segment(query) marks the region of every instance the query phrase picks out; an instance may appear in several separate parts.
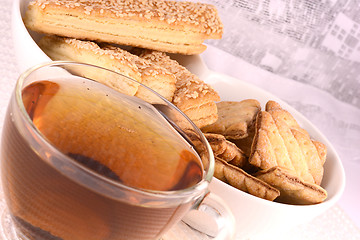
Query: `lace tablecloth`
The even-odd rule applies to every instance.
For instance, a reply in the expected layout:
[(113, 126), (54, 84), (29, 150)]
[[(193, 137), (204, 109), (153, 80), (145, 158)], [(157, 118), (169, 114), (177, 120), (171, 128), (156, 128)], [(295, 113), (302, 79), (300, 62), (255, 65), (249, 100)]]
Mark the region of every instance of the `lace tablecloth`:
[[(342, 158), (347, 176), (347, 186), (343, 197), (337, 205), (319, 217), (292, 230), (284, 231), (283, 236), (276, 236), (276, 239), (360, 239), (360, 211), (358, 205), (360, 200), (358, 187), (359, 177), (356, 172), (360, 170), (359, 160), (360, 152), (360, 126), (358, 120), (360, 116), (360, 106), (359, 93), (355, 97), (360, 85), (358, 79), (348, 81), (348, 85), (331, 80), (321, 79), (290, 76), (288, 71), (284, 70), (281, 57), (275, 57), (278, 53), (268, 50), (266, 55), (256, 62), (245, 58), (250, 55), (240, 51), (242, 44), (239, 37), (240, 32), (244, 26), (238, 28), (235, 27), (225, 33), (223, 40), (216, 42), (209, 42), (209, 48), (202, 56), (209, 68), (241, 79), (264, 88), (283, 99), (302, 113), (318, 126), (333, 143)], [(0, 0), (0, 116), (0, 131), (1, 131), (4, 116), (10, 95), (19, 74), (13, 53), (15, 46), (13, 47), (10, 22), (11, 16), (11, 6), (12, 0)], [(218, 5), (225, 24), (232, 24), (242, 17), (238, 13), (252, 7), (256, 10), (255, 6), (258, 1), (232, 1), (207, 1)], [(248, 64), (261, 65), (261, 67), (281, 75), (282, 77), (272, 79), (260, 74), (255, 76), (243, 70), (245, 60)], [(179, 225), (164, 237), (164, 239), (184, 239), (186, 235), (178, 234), (184, 230), (184, 226)], [(268, 10), (269, 14), (277, 14), (271, 12), (271, 4), (282, 1), (259, 1), (270, 6), (261, 6)], [(0, 208), (3, 212), (5, 204), (0, 188)], [(304, 54), (308, 53), (308, 49), (297, 54), (296, 59), (300, 61)], [(201, 239), (201, 236), (192, 235), (189, 239)], [(289, 88), (295, 86), (297, 95)], [(324, 1), (336, 4), (337, 1)], [(300, 8), (303, 1), (298, 1)], [(285, 5), (290, 11), (290, 4)], [(284, 84), (285, 77), (289, 84)], [(352, 94), (352, 98), (345, 97)], [(350, 1), (338, 1), (343, 2), (352, 2)]]

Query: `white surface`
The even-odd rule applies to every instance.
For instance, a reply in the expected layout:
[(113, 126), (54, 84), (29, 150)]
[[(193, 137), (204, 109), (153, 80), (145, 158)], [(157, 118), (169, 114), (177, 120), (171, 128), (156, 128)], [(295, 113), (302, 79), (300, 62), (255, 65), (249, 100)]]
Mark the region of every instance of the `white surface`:
[[(347, 146), (358, 147), (360, 142), (346, 140), (344, 136), (354, 136), (350, 133), (344, 133), (332, 127), (337, 126), (338, 120), (347, 125), (359, 120), (360, 113), (359, 109), (334, 99), (331, 95), (308, 85), (277, 76), (253, 66), (242, 60), (210, 46), (202, 56), (207, 66), (212, 70), (226, 74), (258, 86), (270, 92), (298, 109), (319, 128), (332, 143), (340, 156), (346, 171), (347, 183), (344, 194), (339, 203), (344, 212), (337, 206), (332, 208), (310, 222), (304, 224), (284, 235), (289, 239), (360, 239), (360, 234), (358, 228), (354, 226), (348, 215), (360, 226), (360, 210), (358, 204), (360, 200), (359, 189), (357, 185), (360, 181), (359, 173), (360, 167), (358, 161), (352, 161), (353, 155), (348, 155), (356, 151), (348, 151)], [(15, 47), (12, 43), (9, 23), (12, 0), (1, 0), (5, 3), (0, 5), (1, 24), (0, 29), (0, 52), (1, 66), (0, 70), (1, 78), (0, 98), (1, 107), (0, 111), (2, 122), (7, 103), (19, 72), (15, 65), (14, 51), (21, 54), (27, 52), (30, 58), (20, 58), (24, 60), (19, 66), (22, 71), (35, 63), (44, 61), (43, 55), (40, 59), (36, 51), (27, 40), (26, 34), (20, 32), (24, 29), (17, 28), (14, 35), (17, 39)], [(315, 102), (317, 106), (321, 106), (320, 111), (315, 112), (302, 109), (302, 106), (313, 106)], [(336, 123), (328, 122), (329, 115), (336, 118), (330, 118)], [(225, 96), (232, 96), (225, 91)], [(358, 137), (351, 137), (356, 140)], [(244, 214), (244, 219), (248, 217)]]

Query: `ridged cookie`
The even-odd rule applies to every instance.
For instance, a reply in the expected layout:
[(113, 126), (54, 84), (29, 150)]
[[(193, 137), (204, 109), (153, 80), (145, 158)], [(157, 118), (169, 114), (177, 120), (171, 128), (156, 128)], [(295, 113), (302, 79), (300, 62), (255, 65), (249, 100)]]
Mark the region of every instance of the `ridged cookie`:
[(288, 112), (271, 101), (270, 105), (277, 105), (276, 110), (273, 108), (265, 108), (269, 111), (262, 111), (258, 113), (256, 121), (255, 134), (251, 150), (251, 154), (248, 161), (253, 165), (261, 169), (266, 170), (277, 166), (285, 168), (292, 172), (305, 182), (310, 183), (320, 184), (323, 176), (323, 166), (326, 156), (326, 146), (320, 143), (313, 141), (305, 130), (301, 128)]

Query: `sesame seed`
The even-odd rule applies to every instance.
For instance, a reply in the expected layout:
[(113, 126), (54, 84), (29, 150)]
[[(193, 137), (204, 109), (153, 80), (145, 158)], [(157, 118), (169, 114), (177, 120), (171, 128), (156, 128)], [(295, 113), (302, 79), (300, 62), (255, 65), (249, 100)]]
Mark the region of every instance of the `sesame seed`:
[(139, 56), (143, 58), (151, 61), (156, 64), (165, 68), (170, 72), (174, 74), (177, 80), (176, 85), (176, 89), (175, 95), (173, 99), (174, 103), (178, 103), (186, 99), (194, 99), (208, 95), (210, 101), (218, 101), (219, 97), (215, 90), (212, 89), (212, 87), (204, 82), (195, 75), (190, 72), (184, 67), (180, 65), (177, 61), (171, 59), (167, 54), (163, 52), (147, 50), (143, 50), (143, 52)]

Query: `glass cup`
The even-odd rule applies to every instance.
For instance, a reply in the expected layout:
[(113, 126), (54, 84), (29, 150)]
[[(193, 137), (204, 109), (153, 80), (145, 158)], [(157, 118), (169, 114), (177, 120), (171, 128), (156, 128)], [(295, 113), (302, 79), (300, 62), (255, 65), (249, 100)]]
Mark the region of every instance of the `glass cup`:
[[(7, 208), (7, 216), (11, 219), (4, 227), (6, 239), (128, 239), (159, 239), (182, 220), (192, 227), (216, 239), (231, 239), (234, 235), (234, 218), (230, 210), (220, 198), (209, 192), (208, 187), (213, 175), (214, 167), (214, 158), (209, 144), (199, 129), (191, 122), (189, 118), (168, 101), (152, 90), (137, 82), (120, 74), (103, 68), (85, 64), (70, 62), (53, 62), (37, 66), (23, 73), (19, 78), (9, 104), (4, 123), (2, 136), (1, 165), (2, 182)], [(23, 91), (39, 81), (54, 82), (60, 80), (64, 86), (82, 82), (93, 88), (99, 88), (105, 97), (115, 96), (109, 99), (112, 104), (127, 97), (131, 100), (128, 106), (135, 105), (140, 109), (145, 108), (156, 115), (164, 128), (170, 129), (179, 138), (172, 143), (183, 142), (195, 151), (200, 164), (201, 174), (197, 179), (191, 179), (190, 170), (186, 169), (178, 181), (190, 176), (190, 181), (196, 180), (193, 185), (176, 185), (177, 187), (164, 190), (153, 190), (126, 183), (104, 176), (104, 172), (111, 172), (107, 166), (95, 166), (92, 158), (81, 158), (82, 162), (58, 147), (44, 132), (52, 128), (52, 123), (46, 122), (47, 127), (40, 131), (38, 126), (33, 117), (41, 106), (34, 107), (34, 95), (40, 92), (33, 91), (31, 96), (25, 95)], [(54, 130), (55, 139), (61, 138), (65, 145), (74, 138), (89, 139), (93, 142), (91, 126), (84, 124), (73, 131), (68, 131), (66, 127)], [(57, 116), (58, 122), (72, 114), (79, 115), (85, 114), (90, 111), (75, 107), (66, 114)], [(109, 110), (101, 107), (102, 100), (90, 101), (97, 108), (96, 113), (100, 118)], [(142, 95), (128, 97), (130, 87), (141, 88)], [(146, 173), (147, 167), (156, 180), (158, 172), (145, 164), (138, 170)], [(141, 152), (146, 142), (140, 141), (133, 147), (135, 155)], [(50, 93), (43, 92), (36, 99), (50, 100), (53, 93), (50, 89)], [(54, 115), (64, 111), (59, 105), (54, 104), (51, 110)], [(85, 152), (90, 149), (97, 155), (96, 145), (87, 145), (82, 143)], [(145, 125), (150, 128), (153, 121), (151, 117), (144, 117)], [(118, 87), (117, 91), (101, 83), (113, 83), (116, 82)], [(122, 115), (115, 112), (112, 118)], [(119, 144), (118, 149), (125, 147)], [(31, 104), (25, 106), (24, 101)], [(164, 165), (171, 165), (170, 161)], [(92, 166), (87, 165), (91, 161)], [(215, 227), (210, 224), (215, 223)]]

